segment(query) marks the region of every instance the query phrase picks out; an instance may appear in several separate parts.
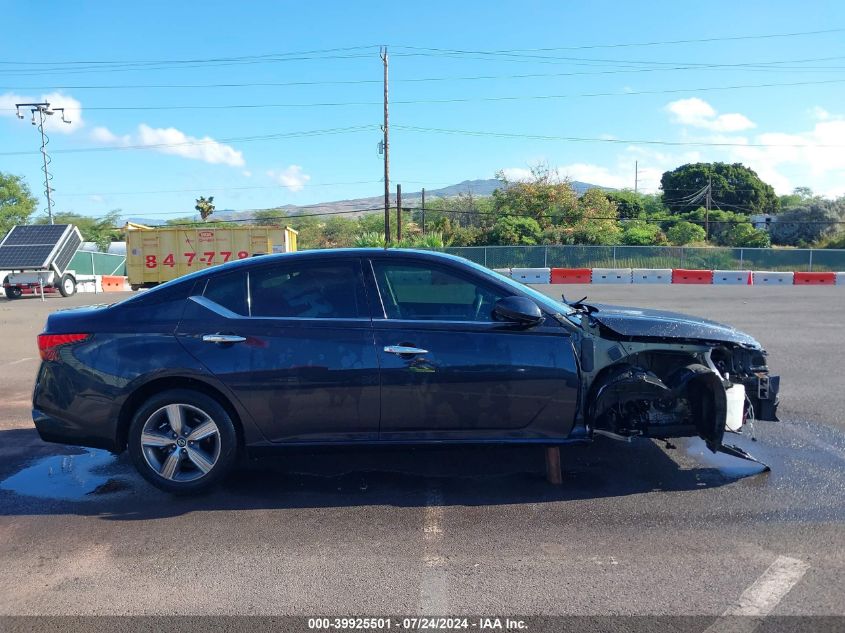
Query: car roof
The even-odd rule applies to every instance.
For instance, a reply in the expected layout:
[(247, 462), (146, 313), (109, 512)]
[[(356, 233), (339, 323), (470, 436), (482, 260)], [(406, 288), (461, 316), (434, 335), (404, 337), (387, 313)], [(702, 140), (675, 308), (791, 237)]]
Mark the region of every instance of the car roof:
[(314, 259), (327, 259), (357, 257), (406, 257), (411, 256), (417, 259), (436, 261), (450, 261), (458, 263), (464, 263), (465, 259), (442, 252), (414, 249), (368, 247), (370, 248), (353, 248), (319, 249), (297, 251), (289, 253), (271, 254), (237, 260), (194, 273), (198, 278), (204, 274), (213, 274), (223, 270), (231, 270), (238, 268), (277, 262)]

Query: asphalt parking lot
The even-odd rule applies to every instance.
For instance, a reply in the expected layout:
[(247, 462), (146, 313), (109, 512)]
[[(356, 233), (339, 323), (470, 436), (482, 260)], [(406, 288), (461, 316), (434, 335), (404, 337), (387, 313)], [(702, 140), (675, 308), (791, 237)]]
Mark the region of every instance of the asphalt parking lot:
[(386, 449), (367, 451), (298, 451), (285, 458), (252, 463), (213, 493), (194, 498), (172, 498), (152, 488), (133, 472), (126, 456), (45, 444), (38, 439), (29, 417), (29, 397), (37, 362), (36, 337), (49, 311), (104, 300), (93, 295), (0, 302), (0, 386), (0, 615), (77, 614), (432, 614), (709, 615), (740, 612), (756, 599), (773, 615), (845, 615), (845, 391), (842, 387), (842, 354), (845, 349), (845, 290), (833, 287), (605, 286), (540, 287), (554, 296), (563, 288), (569, 297), (677, 310), (728, 322), (756, 336), (769, 351), (771, 368), (782, 375), (781, 422), (756, 424), (757, 442), (744, 435), (735, 441), (772, 467), (770, 474), (751, 462), (709, 454), (699, 440), (623, 444), (601, 438), (592, 446), (563, 449), (564, 483), (557, 488), (544, 481), (541, 448)]

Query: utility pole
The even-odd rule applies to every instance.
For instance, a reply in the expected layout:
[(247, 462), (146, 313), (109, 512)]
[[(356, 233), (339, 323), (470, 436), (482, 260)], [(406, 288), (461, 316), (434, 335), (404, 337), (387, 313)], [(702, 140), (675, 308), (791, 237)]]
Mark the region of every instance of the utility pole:
[(390, 205), (389, 159), (389, 112), (388, 89), (388, 52), (386, 46), (382, 46), (379, 53), (383, 63), (383, 126), (382, 124), (383, 134), (384, 172), (384, 218), (385, 240), (385, 247), (389, 246), (390, 242), (390, 219), (389, 215)]
[(638, 161), (635, 160), (635, 180), (634, 193), (636, 194), (638, 191)]
[(401, 184), (396, 184), (397, 216), (397, 242), (401, 242), (402, 236), (402, 215), (401, 192)]
[[(53, 207), (52, 194), (53, 190), (50, 186), (50, 182), (53, 177), (49, 174), (48, 167), (51, 161), (46, 151), (46, 146), (49, 140), (44, 131), (44, 115), (51, 116), (56, 112), (60, 112), (62, 121), (68, 125), (72, 122), (65, 117), (64, 108), (51, 108), (49, 101), (38, 103), (24, 103), (16, 104), (16, 114), (18, 118), (22, 120), (24, 116), (19, 109), (24, 108), (30, 108), (32, 117), (31, 122), (33, 126), (37, 126), (41, 136), (41, 145), (40, 149), (43, 161), (42, 171), (44, 172), (45, 186), (45, 194), (47, 199), (48, 209), (48, 215), (50, 224), (54, 224), (53, 215)], [(36, 111), (38, 114), (38, 122), (36, 122)]]
[(425, 236), (425, 188), (422, 188), (421, 195), (421, 202), (422, 224), (422, 232)]
[(709, 241), (709, 213), (711, 208), (712, 200), (712, 172), (709, 176), (706, 199), (705, 200), (705, 221), (706, 241)]

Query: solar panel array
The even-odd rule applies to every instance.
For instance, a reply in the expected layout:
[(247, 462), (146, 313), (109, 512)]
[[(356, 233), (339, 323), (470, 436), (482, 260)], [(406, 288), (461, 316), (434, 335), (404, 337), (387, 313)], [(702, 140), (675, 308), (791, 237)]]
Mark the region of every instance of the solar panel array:
[[(81, 242), (78, 232), (69, 225), (24, 225), (16, 226), (9, 232), (0, 245), (0, 270), (37, 269), (47, 269), (55, 262), (61, 272), (67, 266)], [(57, 256), (52, 256), (59, 246)], [(58, 266), (60, 258), (64, 266)]]
[(53, 267), (61, 274), (67, 269), (74, 255), (82, 244), (82, 239), (77, 231), (73, 231), (68, 234), (66, 241), (61, 246), (52, 263)]

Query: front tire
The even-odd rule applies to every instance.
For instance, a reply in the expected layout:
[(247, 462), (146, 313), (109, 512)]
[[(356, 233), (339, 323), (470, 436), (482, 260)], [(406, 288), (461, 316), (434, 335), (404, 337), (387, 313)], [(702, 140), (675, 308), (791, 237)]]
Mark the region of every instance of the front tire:
[(59, 284), (59, 290), (60, 294), (64, 297), (68, 297), (73, 295), (76, 291), (76, 280), (70, 275), (65, 274), (61, 278)]
[(185, 389), (174, 389), (153, 396), (140, 407), (134, 416), (129, 430), (128, 449), (135, 467), (144, 478), (159, 489), (174, 494), (191, 494), (207, 490), (219, 482), (235, 465), (238, 449), (238, 441), (233, 422), (223, 406), (218, 401), (203, 393)]

